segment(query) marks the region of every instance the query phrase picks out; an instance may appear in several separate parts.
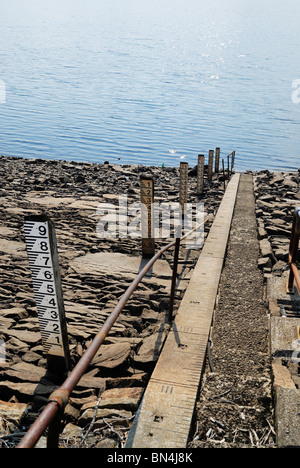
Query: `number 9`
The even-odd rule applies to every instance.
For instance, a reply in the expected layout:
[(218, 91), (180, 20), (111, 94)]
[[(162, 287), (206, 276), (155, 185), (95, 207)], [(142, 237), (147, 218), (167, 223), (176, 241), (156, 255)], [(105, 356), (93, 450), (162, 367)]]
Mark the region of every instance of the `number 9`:
[(45, 226), (39, 226), (38, 230), (39, 230), (40, 235), (44, 236), (44, 234), (45, 236), (47, 231)]

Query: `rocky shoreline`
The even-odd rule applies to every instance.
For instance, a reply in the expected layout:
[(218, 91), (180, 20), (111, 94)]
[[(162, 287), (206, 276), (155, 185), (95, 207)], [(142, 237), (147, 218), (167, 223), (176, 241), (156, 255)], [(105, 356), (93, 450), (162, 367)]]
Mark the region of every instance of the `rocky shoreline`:
[[(100, 239), (95, 231), (100, 218), (97, 209), (101, 202), (117, 207), (120, 194), (128, 196), (128, 204), (140, 201), (140, 175), (151, 174), (155, 181), (155, 202), (178, 201), (179, 187), (179, 169), (136, 166), (123, 166), (24, 159), (0, 156), (0, 214), (0, 279), (0, 339), (5, 345), (5, 359), (0, 360), (0, 447), (14, 447), (19, 439), (13, 434), (25, 432), (44, 406), (50, 394), (60, 383), (58, 376), (46, 372), (46, 362), (42, 346), (23, 233), (24, 215), (47, 213), (55, 224), (57, 237), (72, 362), (76, 363), (91, 342), (93, 337), (137, 274), (141, 250), (140, 241), (135, 239)], [(87, 373), (77, 387), (65, 412), (60, 446), (82, 447), (122, 447), (125, 441), (140, 400), (168, 331), (167, 319), (173, 258), (173, 250), (166, 253), (151, 278), (146, 278), (125, 307)], [(258, 266), (264, 275), (281, 275), (286, 266), (293, 205), (299, 204), (299, 173), (273, 173), (262, 171), (254, 174), (258, 233), (261, 251)], [(202, 197), (209, 220), (205, 229), (209, 230), (224, 192), (222, 175), (215, 175), (212, 182), (208, 184), (205, 171), (205, 189)], [(188, 283), (190, 275), (200, 251), (189, 251), (182, 247), (180, 253), (178, 285), (175, 304), (175, 312)], [(196, 192), (196, 169), (189, 168), (189, 203), (200, 202)], [(167, 242), (162, 240), (156, 242), (157, 249)]]
[[(0, 194), (1, 198), (0, 245), (1, 260), (0, 313), (1, 320), (0, 339), (5, 345), (5, 359), (0, 360), (0, 444), (10, 447), (17, 443), (18, 438), (11, 435), (26, 430), (44, 406), (51, 392), (61, 383), (58, 376), (46, 372), (46, 362), (41, 341), (34, 297), (23, 232), (24, 215), (45, 213), (53, 220), (56, 229), (72, 363), (77, 362), (138, 272), (141, 250), (140, 239), (102, 239), (97, 236), (96, 228), (99, 221), (98, 205), (105, 203), (117, 208), (119, 195), (128, 196), (128, 204), (138, 202), (140, 198), (140, 175), (151, 174), (155, 182), (155, 202), (178, 201), (179, 187), (179, 168), (102, 165), (62, 161), (26, 160), (19, 158), (0, 157)], [(130, 427), (134, 415), (168, 330), (167, 319), (173, 257), (173, 251), (169, 251), (160, 261), (151, 278), (146, 278), (125, 307), (87, 373), (79, 383), (65, 412), (61, 442), (62, 446), (111, 447), (122, 446)], [(209, 228), (223, 195), (223, 181), (220, 175), (210, 183), (206, 183), (202, 198), (209, 219), (205, 229)], [(187, 251), (183, 246), (180, 252), (178, 284), (175, 303), (175, 311), (187, 285), (190, 274), (200, 251)], [(189, 202), (200, 202), (196, 192), (196, 170), (189, 169)], [(157, 249), (166, 243), (165, 239), (156, 242)]]

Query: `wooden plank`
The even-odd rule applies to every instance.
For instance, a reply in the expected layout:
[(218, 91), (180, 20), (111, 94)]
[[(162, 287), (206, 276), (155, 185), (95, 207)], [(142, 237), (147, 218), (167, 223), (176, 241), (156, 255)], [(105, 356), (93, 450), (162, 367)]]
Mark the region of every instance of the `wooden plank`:
[(132, 427), (126, 444), (126, 448), (185, 448), (187, 443), (199, 385), (205, 359), (208, 339), (228, 240), (239, 181), (239, 174), (235, 174), (228, 185), (214, 222), (204, 246), (183, 299), (145, 393), (139, 410)]

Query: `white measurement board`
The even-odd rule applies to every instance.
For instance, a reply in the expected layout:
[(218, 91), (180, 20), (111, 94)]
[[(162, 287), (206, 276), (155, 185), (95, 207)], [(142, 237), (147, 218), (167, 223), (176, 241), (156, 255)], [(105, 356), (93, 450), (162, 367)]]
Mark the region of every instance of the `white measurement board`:
[(25, 219), (24, 228), (26, 245), (32, 277), (33, 287), (35, 295), (43, 346), (47, 355), (66, 357), (67, 347), (66, 336), (66, 323), (62, 295), (55, 236), (53, 223), (44, 216), (42, 217), (34, 217)]

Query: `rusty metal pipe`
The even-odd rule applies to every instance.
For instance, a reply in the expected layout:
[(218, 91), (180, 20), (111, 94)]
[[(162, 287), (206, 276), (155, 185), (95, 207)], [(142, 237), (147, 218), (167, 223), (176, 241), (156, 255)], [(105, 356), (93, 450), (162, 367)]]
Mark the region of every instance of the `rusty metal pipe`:
[[(95, 337), (87, 350), (60, 388), (51, 395), (46, 407), (36, 420), (16, 448), (32, 448), (42, 435), (45, 430), (69, 400), (69, 396), (76, 386), (93, 359), (99, 348), (104, 341), (108, 333), (114, 324), (128, 300), (131, 296), (140, 282), (155, 262), (163, 253), (174, 245), (175, 240), (162, 248), (146, 265), (140, 272), (124, 294), (115, 308), (105, 322), (101, 329)], [(60, 398), (63, 393), (65, 398)]]
[(170, 296), (169, 313), (169, 322), (171, 323), (173, 319), (173, 313), (174, 305), (175, 293), (177, 277), (178, 263), (179, 258), (180, 242), (180, 238), (177, 238), (176, 240), (174, 256), (173, 273), (172, 277), (171, 292)]
[[(49, 399), (47, 405), (43, 411), (38, 417), (16, 448), (33, 448), (46, 429), (53, 421), (57, 426), (57, 418), (59, 413), (64, 409), (68, 402), (70, 395), (84, 374), (106, 337), (112, 327), (129, 299), (143, 278), (153, 265), (161, 256), (168, 249), (175, 245), (176, 239), (162, 248), (154, 255), (140, 272), (128, 288), (93, 340), (91, 344), (72, 371), (60, 388), (53, 392)], [(182, 240), (188, 236), (198, 228), (201, 224), (194, 228), (181, 238)], [(203, 224), (207, 221), (206, 217)]]

